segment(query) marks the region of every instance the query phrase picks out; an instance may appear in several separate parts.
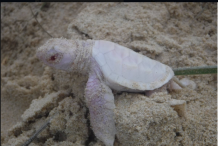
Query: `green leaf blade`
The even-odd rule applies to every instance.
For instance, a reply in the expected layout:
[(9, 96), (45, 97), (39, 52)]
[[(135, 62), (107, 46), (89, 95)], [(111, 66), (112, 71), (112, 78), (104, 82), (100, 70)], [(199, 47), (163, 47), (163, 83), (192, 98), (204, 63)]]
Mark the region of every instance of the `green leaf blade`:
[(195, 67), (183, 68), (173, 69), (174, 73), (176, 76), (181, 75), (191, 75), (206, 74), (217, 74), (217, 66), (203, 66), (201, 67)]

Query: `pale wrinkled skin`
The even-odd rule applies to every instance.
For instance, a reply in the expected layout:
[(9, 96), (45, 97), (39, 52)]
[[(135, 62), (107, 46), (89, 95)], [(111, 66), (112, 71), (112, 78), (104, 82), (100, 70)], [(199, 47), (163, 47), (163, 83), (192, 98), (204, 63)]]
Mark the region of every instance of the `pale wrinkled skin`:
[[(152, 90), (160, 87), (169, 81), (174, 75), (174, 74), (170, 67), (148, 58), (138, 54), (131, 50), (127, 48), (123, 47), (111, 42), (105, 41), (97, 41), (87, 40), (89, 41), (69, 40), (61, 38), (59, 39), (51, 39), (45, 44), (37, 50), (37, 57), (47, 65), (55, 68), (71, 72), (78, 72), (89, 76), (85, 91), (85, 95), (86, 103), (89, 109), (90, 113), (90, 117), (91, 125), (95, 135), (99, 140), (103, 141), (106, 146), (111, 146), (113, 145), (116, 132), (114, 119), (114, 115), (113, 111), (115, 107), (113, 94), (111, 88), (115, 90), (122, 91), (131, 91), (135, 92), (148, 90)], [(151, 66), (151, 68), (144, 66), (145, 74), (148, 69), (151, 73), (149, 78), (141, 77), (145, 81), (141, 83), (134, 81), (129, 80), (138, 78), (138, 75), (131, 74), (129, 77), (128, 74), (120, 74), (113, 70), (117, 67), (122, 66), (129, 67), (130, 63), (134, 67), (141, 68), (134, 62), (138, 62), (137, 58), (138, 56), (143, 59), (144, 59), (145, 65)], [(113, 53), (118, 55), (108, 59), (107, 56), (103, 56), (101, 51), (108, 51), (108, 48)], [(124, 53), (129, 54), (130, 59), (125, 61), (124, 58), (121, 58)], [(107, 72), (117, 73), (120, 78), (115, 78)], [(118, 60), (122, 60), (111, 67), (110, 63)], [(159, 68), (156, 70), (152, 70), (152, 65)], [(100, 65), (104, 60), (107, 64)], [(124, 82), (123, 82), (122, 75), (126, 78)], [(131, 67), (128, 72), (132, 73), (131, 72)], [(117, 47), (117, 53), (115, 48), (115, 47)], [(164, 70), (157, 70), (161, 68)], [(150, 81), (149, 84), (145, 82)], [(117, 60), (113, 60), (114, 57)], [(156, 78), (152, 78), (153, 75)], [(121, 78), (122, 80), (116, 80)], [(112, 70), (107, 70), (110, 68)]]
[(103, 79), (99, 68), (98, 68), (96, 63), (94, 63), (93, 68), (93, 72), (92, 70), (89, 74), (89, 78), (86, 86), (85, 93), (86, 102), (89, 109), (90, 115), (90, 119), (93, 130), (97, 138), (103, 141), (104, 142), (106, 146), (112, 146), (114, 142), (114, 138), (116, 131), (115, 127), (114, 118), (113, 120), (114, 115), (113, 111), (115, 107), (113, 94), (111, 90), (108, 86), (104, 84), (102, 79)]

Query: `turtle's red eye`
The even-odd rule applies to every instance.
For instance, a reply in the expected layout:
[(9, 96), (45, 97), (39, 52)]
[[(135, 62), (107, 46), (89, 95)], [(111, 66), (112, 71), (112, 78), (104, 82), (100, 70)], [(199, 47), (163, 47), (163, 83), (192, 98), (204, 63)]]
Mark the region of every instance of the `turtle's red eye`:
[(56, 57), (54, 54), (53, 56), (51, 56), (50, 60), (53, 61), (57, 58)]
[(57, 53), (55, 54), (54, 54), (50, 56), (48, 56), (47, 62), (49, 63), (53, 63), (51, 64), (55, 63), (59, 63), (63, 56), (63, 54)]
[(58, 52), (57, 54), (52, 55), (49, 59), (49, 61), (55, 61), (59, 56)]

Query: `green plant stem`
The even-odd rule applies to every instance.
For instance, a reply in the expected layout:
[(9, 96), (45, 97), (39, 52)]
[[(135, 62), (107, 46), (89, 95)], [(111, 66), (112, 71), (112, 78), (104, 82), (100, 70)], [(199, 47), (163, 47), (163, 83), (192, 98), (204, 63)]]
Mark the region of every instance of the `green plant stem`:
[(206, 74), (217, 74), (217, 66), (203, 66), (201, 67), (197, 67), (181, 68), (173, 69), (174, 73), (176, 76), (181, 75), (191, 75)]
[(27, 146), (33, 141), (36, 136), (40, 133), (50, 124), (50, 120), (48, 120), (41, 128), (34, 133), (35, 134), (31, 136), (22, 146)]

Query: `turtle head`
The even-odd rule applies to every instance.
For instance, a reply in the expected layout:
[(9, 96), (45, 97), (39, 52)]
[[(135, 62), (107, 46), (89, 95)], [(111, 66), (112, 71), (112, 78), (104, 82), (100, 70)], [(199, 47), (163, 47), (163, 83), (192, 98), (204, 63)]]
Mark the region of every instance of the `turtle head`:
[(37, 57), (47, 65), (57, 69), (65, 70), (66, 71), (70, 71), (74, 64), (74, 61), (76, 57), (77, 43), (74, 41), (61, 38), (54, 38), (56, 39), (51, 39), (47, 41), (44, 45), (37, 49)]

